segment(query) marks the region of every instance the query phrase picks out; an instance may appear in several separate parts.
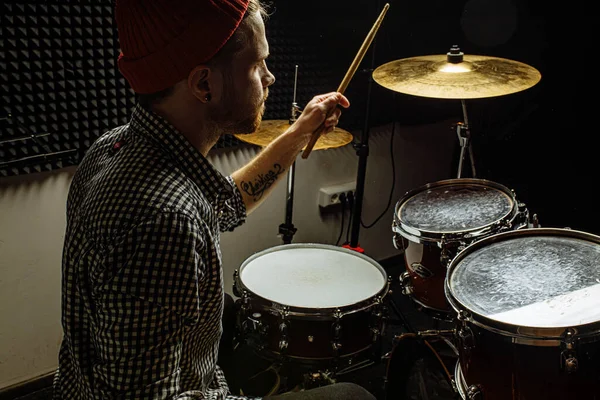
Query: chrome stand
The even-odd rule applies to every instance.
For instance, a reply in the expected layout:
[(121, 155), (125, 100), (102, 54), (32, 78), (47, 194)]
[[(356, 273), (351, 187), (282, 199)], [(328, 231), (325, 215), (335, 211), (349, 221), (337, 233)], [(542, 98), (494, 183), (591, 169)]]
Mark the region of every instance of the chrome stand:
[[(294, 226), (292, 221), (293, 209), (293, 204), (295, 173), (295, 160), (289, 168), (287, 176), (286, 197), (286, 209), (285, 222), (279, 226), (279, 232), (285, 245), (286, 244), (291, 244), (293, 237), (297, 230)], [(301, 112), (301, 111), (296, 102), (297, 79), (298, 67), (296, 64), (295, 71), (294, 93), (289, 124), (292, 125), (297, 120), (297, 114)]]
[(461, 100), (464, 122), (456, 124), (456, 130), (459, 141), (461, 148), (458, 169), (457, 178), (461, 178), (464, 160), (466, 155), (467, 150), (469, 154), (472, 173), (472, 178), (476, 178), (476, 172), (473, 153), (472, 148), (471, 137), (467, 113), (466, 107), (465, 100)]

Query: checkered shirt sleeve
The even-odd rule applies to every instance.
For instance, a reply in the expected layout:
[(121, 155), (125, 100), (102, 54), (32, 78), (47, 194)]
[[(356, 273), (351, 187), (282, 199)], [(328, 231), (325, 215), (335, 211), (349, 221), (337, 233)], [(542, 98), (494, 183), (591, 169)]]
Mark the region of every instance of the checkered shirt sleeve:
[(72, 181), (67, 206), (67, 228), (63, 253), (62, 300), (62, 323), (64, 335), (59, 354), (59, 367), (55, 375), (53, 399), (153, 399), (188, 399), (221, 400), (231, 397), (224, 374), (217, 364), (223, 308), (223, 283), (219, 231), (231, 230), (245, 221), (246, 211), (242, 198), (232, 179), (224, 177), (172, 127), (152, 113), (137, 107), (129, 124), (106, 133), (91, 146)]
[(225, 178), (232, 187), (232, 191), (233, 195), (231, 199), (227, 200), (222, 208), (223, 213), (219, 217), (219, 226), (221, 232), (232, 231), (237, 227), (245, 223), (247, 215), (246, 214), (246, 207), (243, 201), (243, 198), (232, 177), (230, 176)]

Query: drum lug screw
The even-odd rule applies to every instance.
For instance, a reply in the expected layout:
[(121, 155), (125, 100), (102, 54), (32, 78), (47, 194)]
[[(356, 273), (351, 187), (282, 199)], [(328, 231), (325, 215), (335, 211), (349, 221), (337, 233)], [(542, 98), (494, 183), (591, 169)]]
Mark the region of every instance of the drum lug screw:
[(281, 336), (279, 343), (279, 349), (283, 356), (283, 354), (288, 347), (289, 343), (288, 342), (288, 331), (289, 323), (288, 319), (289, 313), (289, 307), (285, 306), (280, 312), (280, 320), (279, 329)]
[(578, 367), (578, 360), (574, 357), (570, 357), (566, 359), (565, 359), (564, 363), (565, 369), (568, 373), (573, 373), (577, 371)]
[(282, 353), (283, 352), (287, 349), (288, 345), (288, 344), (287, 340), (280, 340), (279, 343), (279, 349)]
[(458, 328), (457, 333), (462, 345), (465, 350), (469, 350), (475, 347), (475, 337), (472, 331), (467, 322), (469, 321), (470, 317), (468, 313), (463, 310), (460, 310), (457, 316), (460, 326)]
[(332, 347), (335, 358), (336, 357), (339, 355), (339, 350), (341, 349), (342, 345), (340, 342), (335, 341), (333, 342), (332, 343)]
[(578, 361), (576, 357), (576, 337), (577, 331), (569, 327), (563, 334), (563, 340), (561, 346), (564, 349), (561, 353), (561, 367), (568, 373), (575, 373), (578, 369)]
[(481, 387), (478, 385), (471, 385), (467, 390), (467, 391), (466, 395), (468, 400), (483, 400), (483, 393)]
[(314, 337), (311, 335), (310, 334), (307, 338), (308, 342), (313, 343), (314, 341)]
[(449, 251), (444, 247), (441, 252), (440, 257), (440, 262), (442, 265), (443, 266), (447, 267), (450, 261), (451, 257)]
[(280, 331), (283, 336), (287, 336), (288, 329), (288, 325), (284, 322), (282, 322), (279, 327)]
[(470, 314), (467, 312), (463, 310), (460, 310), (458, 313), (457, 318), (461, 323), (462, 321), (462, 326), (466, 326), (465, 322), (469, 321), (470, 319)]
[(474, 335), (472, 331), (469, 327), (461, 327), (459, 331), (458, 332), (459, 337), (461, 340), (464, 349), (467, 350), (474, 349), (475, 345)]
[(244, 290), (241, 297), (242, 297), (241, 307), (244, 312), (250, 309), (251, 305), (250, 304), (250, 297), (247, 291), (245, 290)]
[(373, 342), (377, 342), (381, 333), (379, 329), (375, 328), (371, 328), (372, 337)]
[(241, 297), (241, 294), (239, 290), (238, 283), (239, 275), (239, 271), (236, 269), (234, 272), (233, 281), (234, 279), (233, 288), (233, 292), (235, 296), (240, 297)]
[(256, 332), (256, 331), (260, 331), (261, 327), (262, 327), (262, 323), (260, 319), (261, 318), (261, 314), (259, 313), (253, 313), (251, 317), (248, 317), (248, 318), (252, 325), (252, 330)]

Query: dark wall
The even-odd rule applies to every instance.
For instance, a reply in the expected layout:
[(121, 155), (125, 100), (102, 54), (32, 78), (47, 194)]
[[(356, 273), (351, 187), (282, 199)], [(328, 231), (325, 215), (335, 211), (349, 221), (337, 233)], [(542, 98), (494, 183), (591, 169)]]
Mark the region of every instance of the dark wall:
[[(460, 101), (429, 99), (392, 92), (374, 83), (369, 91), (370, 68), (398, 59), (429, 54), (445, 54), (452, 45), (459, 45), (466, 54), (478, 54), (517, 60), (537, 68), (542, 74), (541, 82), (529, 90), (512, 95), (467, 101), (478, 176), (494, 180), (512, 188), (544, 226), (567, 226), (600, 234), (600, 220), (597, 215), (598, 196), (595, 190), (598, 179), (595, 137), (598, 133), (595, 106), (598, 92), (593, 13), (580, 4), (537, 2), (529, 0), (389, 0), (390, 8), (375, 41), (346, 91), (353, 105), (343, 115), (340, 126), (348, 130), (362, 129), (366, 122), (376, 125), (396, 120), (403, 124), (422, 124), (454, 118), (462, 120)], [(77, 164), (91, 142), (106, 130), (126, 122), (136, 99), (116, 68), (118, 45), (111, 1), (9, 1), (0, 4), (0, 118), (0, 176), (24, 174)], [(267, 31), (272, 56), (268, 62), (277, 79), (268, 101), (266, 119), (287, 119), (293, 97), (295, 64), (299, 68), (297, 101), (301, 107), (315, 94), (336, 89), (385, 3), (373, 0), (274, 0)], [(236, 146), (239, 142), (227, 136), (219, 142), (218, 147)], [(33, 134), (48, 134), (35, 139), (5, 141)], [(370, 93), (370, 114), (367, 122), (367, 98)]]
[[(528, 90), (505, 96), (467, 101), (478, 177), (494, 180), (515, 190), (519, 199), (527, 204), (530, 211), (538, 214), (542, 226), (573, 228), (600, 234), (600, 220), (597, 209), (598, 199), (597, 111), (593, 110), (598, 92), (592, 12), (573, 4), (510, 0), (481, 0), (459, 1), (436, 0), (402, 1), (393, 0), (374, 44), (361, 65), (361, 69), (408, 57), (433, 54), (445, 54), (452, 45), (458, 45), (467, 54), (478, 54), (517, 60), (537, 68), (542, 74), (541, 82)], [(298, 2), (276, 1), (277, 11), (272, 18), (271, 27), (297, 20), (298, 26), (294, 30), (305, 46), (311, 46), (308, 57), (324, 60), (327, 67), (321, 87), (306, 88), (305, 95), (311, 94), (317, 89), (333, 90), (338, 86), (366, 35), (386, 2), (380, 1), (309, 1)], [(371, 92), (371, 125), (395, 120), (405, 124), (429, 123), (449, 118), (463, 119), (459, 100), (429, 99), (392, 92), (374, 83)], [(369, 74), (357, 72), (346, 92), (353, 106), (344, 113), (340, 126), (352, 129), (361, 129), (365, 119)], [(300, 71), (310, 70), (310, 63), (300, 53), (287, 55), (291, 61), (300, 63)], [(284, 79), (277, 85), (290, 86), (293, 81)], [(301, 76), (299, 85), (309, 85), (305, 77)], [(278, 69), (274, 58), (270, 65)]]

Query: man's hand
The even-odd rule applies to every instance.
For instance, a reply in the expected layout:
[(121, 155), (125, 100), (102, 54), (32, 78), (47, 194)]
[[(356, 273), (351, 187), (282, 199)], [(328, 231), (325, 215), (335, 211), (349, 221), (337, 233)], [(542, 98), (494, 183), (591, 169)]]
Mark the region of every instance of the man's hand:
[(326, 94), (315, 96), (306, 106), (298, 119), (293, 126), (293, 130), (306, 141), (303, 145), (307, 145), (312, 135), (325, 120), (325, 134), (330, 132), (334, 129), (338, 122), (341, 114), (341, 110), (338, 105), (347, 109), (350, 105), (347, 98), (339, 92), (331, 92)]

